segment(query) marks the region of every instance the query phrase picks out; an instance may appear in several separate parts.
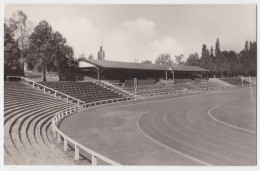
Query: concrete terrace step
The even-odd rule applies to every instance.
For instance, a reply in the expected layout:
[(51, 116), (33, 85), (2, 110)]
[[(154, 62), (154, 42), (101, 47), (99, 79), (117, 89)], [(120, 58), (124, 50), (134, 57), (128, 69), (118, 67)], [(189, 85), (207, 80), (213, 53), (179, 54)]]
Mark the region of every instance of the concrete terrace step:
[(57, 149), (55, 145), (52, 144), (53, 138), (51, 134), (51, 130), (50, 123), (53, 116), (56, 112), (63, 110), (72, 106), (73, 105), (61, 101), (19, 83), (5, 83), (5, 98), (4, 121), (4, 160), (5, 164), (42, 164), (75, 164), (75, 162), (59, 149)]

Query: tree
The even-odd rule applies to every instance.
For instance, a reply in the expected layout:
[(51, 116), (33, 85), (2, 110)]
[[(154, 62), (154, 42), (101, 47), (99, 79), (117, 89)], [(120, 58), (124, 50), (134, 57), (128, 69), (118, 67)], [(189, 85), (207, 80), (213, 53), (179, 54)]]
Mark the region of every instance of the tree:
[(90, 54), (89, 57), (89, 59), (93, 59), (94, 58), (93, 54)]
[(218, 37), (215, 45), (215, 56), (218, 57), (219, 57), (221, 53), (220, 49), (220, 45)]
[(225, 56), (223, 56), (222, 52), (221, 54), (219, 39), (217, 39), (215, 46), (215, 64), (216, 72), (220, 74), (222, 78), (224, 76), (223, 73), (228, 70), (228, 65), (227, 65)]
[(101, 45), (99, 52), (98, 50), (98, 52), (97, 56), (99, 60), (105, 60), (105, 52), (102, 47)]
[(175, 60), (178, 65), (180, 65), (184, 64), (183, 60), (184, 56), (185, 55), (181, 54), (177, 56), (175, 56)]
[(211, 63), (212, 62), (210, 56), (209, 50), (208, 50), (206, 45), (204, 44), (203, 43), (202, 50), (202, 55), (200, 61), (200, 66), (207, 69), (210, 69)]
[(249, 51), (249, 45), (247, 40), (245, 43), (245, 51)]
[(246, 41), (245, 45), (245, 49), (240, 52), (239, 55), (239, 60), (241, 65), (241, 69), (244, 75), (247, 76), (250, 74), (256, 75), (257, 67), (257, 46), (256, 42), (252, 43), (251, 41), (250, 43), (250, 47), (248, 47), (248, 41)]
[(86, 57), (85, 53), (82, 53), (78, 55), (78, 61), (86, 60)]
[(194, 53), (196, 54), (190, 54), (185, 63), (185, 65), (192, 66), (199, 66), (200, 65), (199, 62), (200, 64), (198, 53)]
[(25, 13), (22, 12), (24, 11), (17, 11), (17, 12), (13, 14), (12, 18), (10, 18), (9, 23), (10, 28), (11, 30), (14, 34), (14, 36), (18, 44), (18, 46), (21, 52), (20, 53), (20, 57), (22, 72), (23, 77), (24, 75), (24, 70), (25, 64), (27, 61), (28, 56), (29, 58), (28, 52), (30, 41), (29, 42), (29, 37), (31, 33), (32, 24), (27, 19), (27, 17)]
[(146, 61), (142, 61), (142, 63), (148, 64), (152, 64), (152, 61), (150, 60), (144, 60)]
[[(54, 71), (57, 71), (61, 80), (62, 75), (65, 75), (67, 70), (71, 67), (75, 66), (74, 65), (74, 60), (73, 55), (74, 57), (74, 52), (72, 47), (66, 44), (67, 42), (65, 38), (58, 32), (55, 32), (53, 35), (53, 41), (51, 41), (52, 46), (53, 50), (52, 51), (53, 53), (52, 58), (48, 63), (49, 65), (50, 63), (52, 67), (49, 69), (54, 69)], [(70, 62), (73, 61), (72, 63)]]
[(21, 52), (16, 41), (14, 40), (12, 31), (10, 29), (6, 23), (4, 23), (4, 76), (6, 80), (6, 76), (11, 75), (22, 75), (22, 70), (20, 60), (19, 62)]
[(251, 64), (251, 74), (250, 72), (251, 76), (253, 75), (256, 76), (257, 72), (257, 43), (255, 42), (251, 43), (253, 42), (250, 42), (249, 53)]
[(162, 53), (164, 54), (161, 54), (156, 58), (155, 63), (158, 64), (164, 64), (173, 65), (173, 61), (171, 59), (170, 54), (166, 53)]
[(43, 20), (34, 28), (34, 32), (31, 34), (30, 39), (30, 51), (32, 52), (30, 58), (34, 63), (36, 66), (37, 64), (39, 68), (40, 67), (43, 73), (43, 81), (46, 81), (46, 64), (49, 63), (54, 56), (55, 52), (54, 53), (55, 47), (53, 47), (54, 41), (54, 37), (51, 26), (44, 20)]

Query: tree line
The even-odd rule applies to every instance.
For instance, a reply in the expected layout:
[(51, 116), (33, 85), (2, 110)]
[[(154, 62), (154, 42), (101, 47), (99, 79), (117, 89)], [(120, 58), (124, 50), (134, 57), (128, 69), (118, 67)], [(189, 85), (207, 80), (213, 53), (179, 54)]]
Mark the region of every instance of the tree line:
[(211, 46), (210, 51), (207, 47), (206, 44), (203, 44), (202, 49), (201, 57), (199, 57), (198, 53), (190, 54), (186, 61), (185, 60), (185, 65), (199, 66), (209, 70), (211, 76), (222, 77), (238, 76), (240, 75), (247, 76), (251, 75), (252, 76), (256, 76), (257, 72), (257, 43), (255, 42), (250, 42), (246, 41), (244, 49), (237, 53), (234, 51), (221, 51), (220, 48), (220, 43), (218, 38), (215, 45), (215, 49)]
[(61, 79), (61, 77), (67, 74), (68, 70), (74, 70), (78, 65), (78, 61), (74, 57), (74, 52), (72, 47), (67, 44), (66, 38), (61, 35), (58, 31), (54, 32), (48, 22), (44, 20), (42, 21), (32, 30), (32, 26), (25, 13), (21, 11), (17, 11), (9, 20), (5, 18), (4, 27), (4, 76), (11, 75), (15, 75), (24, 76), (25, 72), (25, 69), (33, 71), (37, 71), (42, 72), (43, 77), (43, 81), (46, 81), (46, 72), (58, 72)]
[[(158, 64), (162, 64), (175, 65), (173, 64), (192, 66), (199, 66), (209, 70), (210, 77), (234, 77), (242, 75), (243, 76), (256, 76), (257, 72), (257, 42), (250, 42), (246, 41), (244, 49), (237, 53), (234, 51), (220, 51), (220, 43), (218, 38), (215, 45), (215, 49), (211, 46), (210, 51), (204, 43), (202, 46), (202, 52), (200, 58), (198, 53), (190, 54), (186, 61), (183, 61), (184, 55), (182, 54), (175, 57), (175, 64), (172, 60), (170, 54), (166, 53), (161, 54), (156, 58), (155, 63)], [(152, 63), (152, 61), (143, 61), (143, 63)]]
[[(221, 51), (219, 39), (216, 39), (215, 49), (211, 46), (210, 51), (204, 43), (202, 46), (202, 52), (200, 58), (198, 53), (190, 54), (186, 61), (183, 61), (184, 55), (182, 54), (175, 56), (175, 63), (171, 58), (170, 54), (166, 53), (160, 54), (155, 60), (155, 64), (162, 64), (175, 65), (173, 64), (192, 66), (199, 66), (209, 70), (210, 77), (234, 77), (242, 75), (243, 76), (256, 76), (257, 72), (257, 42), (251, 42), (246, 41), (244, 49), (237, 53), (234, 51)], [(153, 63), (147, 60), (141, 63)]]

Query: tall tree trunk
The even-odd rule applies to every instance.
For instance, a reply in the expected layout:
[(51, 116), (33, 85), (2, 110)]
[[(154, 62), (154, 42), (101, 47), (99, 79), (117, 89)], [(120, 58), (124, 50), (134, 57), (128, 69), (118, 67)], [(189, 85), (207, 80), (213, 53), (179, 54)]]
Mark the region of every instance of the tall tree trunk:
[(25, 76), (24, 65), (25, 65), (24, 61), (24, 57), (23, 52), (21, 52), (22, 66), (22, 73), (21, 73), (23, 77)]
[(46, 63), (44, 59), (43, 64), (43, 82), (46, 82)]

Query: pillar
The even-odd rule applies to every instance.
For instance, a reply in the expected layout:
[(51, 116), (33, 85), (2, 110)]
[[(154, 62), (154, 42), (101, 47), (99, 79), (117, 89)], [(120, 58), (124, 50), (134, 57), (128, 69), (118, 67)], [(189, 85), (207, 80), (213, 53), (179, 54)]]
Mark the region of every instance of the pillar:
[(165, 74), (166, 84), (167, 86), (167, 79), (168, 81), (167, 75), (167, 71), (166, 69)]
[(67, 152), (68, 146), (67, 140), (64, 138), (64, 151)]
[(58, 132), (57, 134), (57, 142), (60, 143), (61, 141), (61, 136)]
[(79, 147), (75, 145), (75, 160), (79, 160)]
[(99, 68), (97, 68), (97, 80), (100, 80), (100, 77)]
[(92, 156), (92, 165), (97, 165), (97, 157), (93, 155)]
[(172, 75), (173, 83), (174, 85), (174, 78), (175, 80), (174, 75), (174, 70), (172, 70)]

